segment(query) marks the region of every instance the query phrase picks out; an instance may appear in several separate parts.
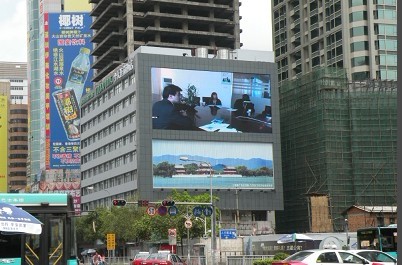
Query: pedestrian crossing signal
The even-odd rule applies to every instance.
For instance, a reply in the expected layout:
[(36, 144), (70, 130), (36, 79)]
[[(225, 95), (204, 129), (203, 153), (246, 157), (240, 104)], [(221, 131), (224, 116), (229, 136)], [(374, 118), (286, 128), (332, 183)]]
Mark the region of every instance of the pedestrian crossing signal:
[(125, 206), (126, 204), (126, 200), (120, 199), (113, 199), (113, 206)]

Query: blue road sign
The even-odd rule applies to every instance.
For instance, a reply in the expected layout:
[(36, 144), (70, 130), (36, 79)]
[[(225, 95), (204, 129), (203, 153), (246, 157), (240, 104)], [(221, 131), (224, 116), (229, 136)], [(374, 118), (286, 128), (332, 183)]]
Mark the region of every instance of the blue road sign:
[(196, 217), (200, 217), (202, 215), (203, 211), (202, 207), (201, 206), (197, 206), (193, 208), (193, 215)]
[(208, 217), (212, 215), (213, 211), (213, 210), (211, 206), (207, 206), (209, 207), (206, 207), (203, 209), (204, 215)]
[(172, 206), (168, 208), (168, 213), (170, 216), (174, 216), (177, 215), (178, 211), (178, 208), (176, 206)]
[(235, 239), (237, 238), (237, 234), (236, 229), (221, 229), (220, 232), (220, 238), (223, 239)]

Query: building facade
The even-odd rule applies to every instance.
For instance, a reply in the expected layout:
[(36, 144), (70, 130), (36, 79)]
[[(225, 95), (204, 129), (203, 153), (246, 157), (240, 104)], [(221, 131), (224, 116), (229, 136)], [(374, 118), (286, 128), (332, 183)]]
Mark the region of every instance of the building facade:
[[(90, 210), (100, 206), (110, 206), (112, 198), (160, 201), (167, 198), (173, 190), (187, 191), (192, 194), (212, 193), (219, 198), (217, 205), (222, 212), (221, 221), (234, 223), (236, 210), (238, 221), (248, 221), (247, 234), (253, 234), (252, 221), (273, 222), (263, 228), (269, 231), (275, 219), (267, 212), (282, 209), (282, 190), (278, 93), (276, 85), (276, 66), (272, 62), (248, 60), (192, 57), (181, 55), (192, 51), (151, 47), (141, 47), (130, 56), (128, 62), (122, 64), (96, 84), (92, 93), (83, 98), (81, 114), (81, 173), (82, 211)], [(175, 84), (182, 88), (191, 125), (187, 127), (159, 127), (155, 119), (162, 118), (156, 109), (162, 98), (164, 86)], [(246, 111), (237, 116), (234, 105), (245, 94), (250, 97), (246, 104), (253, 103), (254, 115)], [(212, 92), (216, 92), (222, 104), (218, 107), (207, 105)], [(193, 104), (189, 104), (190, 91), (195, 92)], [(264, 114), (265, 109), (270, 109), (270, 113)], [(242, 58), (240, 50), (236, 58)]]
[(299, 0), (289, 0), (285, 1), (275, 0), (273, 4), (273, 45), (275, 52), (275, 60), (278, 65), (278, 78), (279, 82), (289, 79), (293, 79), (310, 72), (315, 68), (325, 66), (346, 68), (348, 80), (363, 80), (367, 79), (386, 80), (396, 80), (397, 54), (397, 31), (396, 26), (397, 0), (350, 0), (346, 1), (336, 0), (319, 0), (315, 1)]
[(1, 104), (5, 115), (1, 118), (7, 122), (1, 125), (6, 127), (5, 139), (6, 139), (5, 149), (0, 150), (6, 150), (5, 155), (7, 158), (2, 166), (7, 168), (6, 180), (0, 189), (4, 192), (16, 192), (20, 190), (25, 190), (27, 181), (28, 136), (28, 124), (29, 116), (28, 111), (29, 107), (28, 102), (27, 67), (27, 63), (0, 62), (0, 79), (3, 84), (0, 92), (5, 96)]
[(284, 211), (276, 214), (278, 232), (321, 232), (344, 231), (345, 227), (343, 212), (352, 205), (372, 205), (395, 206), (397, 195), (397, 158), (396, 154), (397, 132), (397, 81), (348, 81), (345, 69), (333, 68), (320, 68), (295, 80), (285, 82), (280, 86), (281, 102), (281, 132), (284, 193)]
[(241, 46), (240, 42), (239, 9), (240, 4), (238, 0), (188, 1), (171, 1), (137, 0), (117, 1), (91, 0), (93, 7), (91, 14), (93, 18), (92, 28), (95, 32), (92, 41), (95, 45), (93, 52), (94, 62), (92, 67), (96, 70), (93, 81), (97, 82), (119, 65), (125, 61), (129, 54), (141, 46), (154, 46), (187, 49), (193, 49), (201, 47), (207, 47), (207, 53), (215, 53), (219, 48), (237, 49)]

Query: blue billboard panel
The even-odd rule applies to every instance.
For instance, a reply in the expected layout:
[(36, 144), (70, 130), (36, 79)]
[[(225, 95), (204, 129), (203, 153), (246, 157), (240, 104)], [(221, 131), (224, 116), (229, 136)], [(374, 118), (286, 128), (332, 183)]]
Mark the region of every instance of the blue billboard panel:
[(76, 13), (49, 13), (48, 24), (49, 54), (49, 70), (48, 77), (50, 90), (47, 96), (48, 107), (50, 107), (50, 144), (49, 148), (50, 156), (50, 168), (54, 169), (61, 168), (80, 168), (80, 99), (93, 88), (91, 80), (92, 74), (90, 67), (92, 61), (90, 54), (92, 45), (90, 41), (92, 34), (90, 27), (92, 20), (89, 13)]
[(151, 71), (152, 100), (153, 104), (152, 111), (152, 119), (153, 129), (185, 130), (215, 132), (254, 133), (272, 133), (271, 94), (271, 78), (269, 74), (259, 74), (207, 71), (181, 69), (159, 68), (153, 67)]
[(274, 189), (273, 162), (272, 143), (247, 143), (225, 142), (200, 141), (163, 140), (155, 139), (152, 141), (153, 163), (153, 189), (208, 189), (211, 187), (214, 189)]

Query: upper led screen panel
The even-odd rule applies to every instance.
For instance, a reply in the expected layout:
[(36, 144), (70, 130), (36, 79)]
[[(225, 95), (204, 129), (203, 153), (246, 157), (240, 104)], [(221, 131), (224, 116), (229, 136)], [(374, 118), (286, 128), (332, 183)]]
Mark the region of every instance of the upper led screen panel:
[(261, 74), (239, 73), (161, 68), (152, 68), (151, 72), (152, 86), (152, 117), (153, 129), (183, 130), (215, 132), (254, 133), (272, 133), (271, 96), (271, 82), (269, 74)]

